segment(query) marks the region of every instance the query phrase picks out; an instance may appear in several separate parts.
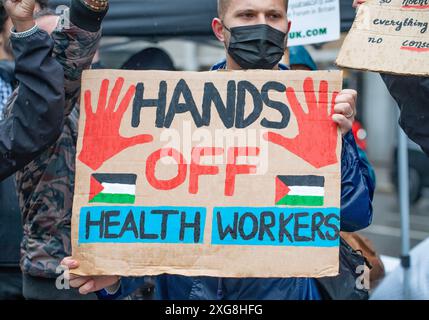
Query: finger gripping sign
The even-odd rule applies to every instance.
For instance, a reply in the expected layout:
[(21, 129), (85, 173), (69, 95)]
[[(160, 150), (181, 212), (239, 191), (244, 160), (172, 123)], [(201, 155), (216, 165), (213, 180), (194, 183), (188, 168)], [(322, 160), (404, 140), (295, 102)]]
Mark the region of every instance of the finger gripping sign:
[(269, 71), (211, 72), (206, 73), (101, 70), (84, 72), (82, 84), (82, 106), (80, 115), (75, 192), (72, 222), (72, 241), (73, 257), (80, 261), (80, 267), (75, 273), (85, 275), (113, 275), (132, 276), (170, 274), (190, 276), (251, 277), (314, 277), (333, 276), (338, 273), (340, 217), (340, 177), (341, 134), (332, 119), (334, 101), (342, 85), (342, 72)]
[(339, 66), (356, 69), (396, 74), (429, 76), (429, 0), (369, 0), (360, 6), (353, 25), (343, 44), (336, 62)]

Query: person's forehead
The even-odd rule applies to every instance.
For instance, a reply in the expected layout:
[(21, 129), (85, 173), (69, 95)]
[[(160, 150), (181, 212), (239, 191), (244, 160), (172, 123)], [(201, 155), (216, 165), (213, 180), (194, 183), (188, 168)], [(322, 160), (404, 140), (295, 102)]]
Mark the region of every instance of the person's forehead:
[(234, 12), (244, 10), (266, 11), (277, 10), (285, 10), (285, 1), (283, 0), (229, 0), (229, 4), (226, 11)]

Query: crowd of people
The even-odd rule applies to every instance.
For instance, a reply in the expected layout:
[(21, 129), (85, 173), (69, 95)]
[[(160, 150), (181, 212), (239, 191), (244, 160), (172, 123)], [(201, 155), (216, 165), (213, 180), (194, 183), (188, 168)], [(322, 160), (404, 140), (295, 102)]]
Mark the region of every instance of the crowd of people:
[[(124, 299), (151, 281), (148, 277), (79, 276), (71, 274), (80, 264), (71, 258), (71, 221), (75, 176), (75, 164), (80, 104), (80, 86), (83, 69), (96, 68), (94, 60), (102, 34), (101, 24), (109, 9), (109, 0), (72, 0), (69, 10), (61, 14), (69, 17), (67, 25), (63, 24), (64, 18), (49, 10), (45, 0), (4, 0), (0, 7), (0, 149), (2, 156), (0, 160), (0, 238), (5, 249), (0, 252), (0, 298), (49, 299)], [(287, 44), (287, 36), (290, 25), (287, 16), (288, 0), (218, 0), (218, 17), (211, 22), (214, 34), (225, 47), (225, 60), (213, 66), (212, 71), (223, 70), (266, 69), (287, 72), (293, 65), (315, 70), (317, 65), (301, 51), (291, 55), (291, 65), (281, 63)], [(329, 289), (345, 279), (334, 279), (330, 285), (312, 278), (279, 278), (275, 279), (191, 277), (172, 275), (162, 275), (154, 278), (156, 298), (173, 300), (202, 299), (273, 299), (316, 300), (353, 297), (368, 298), (367, 293), (356, 293), (356, 288), (335, 297)], [(351, 131), (356, 114), (357, 91), (345, 88), (336, 98), (332, 119), (339, 127), (343, 136), (341, 162), (341, 231), (351, 233), (364, 229), (371, 224), (375, 179), (371, 166), (358, 147)], [(409, 136), (429, 155), (429, 128), (427, 121), (429, 114), (429, 82), (428, 78), (381, 75), (401, 110), (401, 125)], [(155, 50), (134, 56), (124, 65), (124, 69), (155, 69), (174, 70), (173, 62), (158, 63), (163, 54)], [(70, 269), (70, 290), (59, 290), (56, 285), (59, 265)], [(149, 57), (158, 57), (149, 63)]]

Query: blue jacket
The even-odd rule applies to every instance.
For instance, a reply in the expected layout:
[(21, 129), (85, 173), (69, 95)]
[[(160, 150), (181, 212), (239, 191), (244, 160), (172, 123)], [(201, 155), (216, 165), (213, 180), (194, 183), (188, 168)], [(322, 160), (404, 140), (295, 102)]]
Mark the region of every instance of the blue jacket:
[[(228, 278), (194, 277), (188, 277), (172, 275), (161, 275), (156, 278), (156, 286), (155, 290), (157, 299), (166, 300), (215, 300), (219, 299), (232, 300), (320, 300), (321, 298), (315, 279), (309, 278), (244, 278), (240, 279)], [(372, 201), (375, 185), (369, 174), (370, 168), (369, 164), (360, 158), (355, 140), (350, 131), (343, 139), (343, 148), (341, 162), (342, 177), (341, 198), (341, 231), (353, 232), (365, 228), (372, 222)], [(144, 284), (144, 277), (140, 278), (122, 278), (120, 287), (116, 294), (110, 296), (104, 289), (98, 293), (100, 299), (122, 299)], [(223, 69), (225, 62), (214, 66), (212, 70)], [(281, 64), (280, 69), (284, 70), (288, 68)]]

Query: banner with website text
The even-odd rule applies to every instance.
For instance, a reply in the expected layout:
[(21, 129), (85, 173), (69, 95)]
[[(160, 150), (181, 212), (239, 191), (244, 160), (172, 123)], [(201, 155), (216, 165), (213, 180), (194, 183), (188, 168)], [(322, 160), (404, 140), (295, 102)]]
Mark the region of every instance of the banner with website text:
[(291, 29), (288, 35), (288, 46), (306, 45), (334, 41), (340, 39), (341, 26), (340, 19), (340, 5), (339, 0), (289, 0), (288, 5), (288, 17), (291, 22)]

